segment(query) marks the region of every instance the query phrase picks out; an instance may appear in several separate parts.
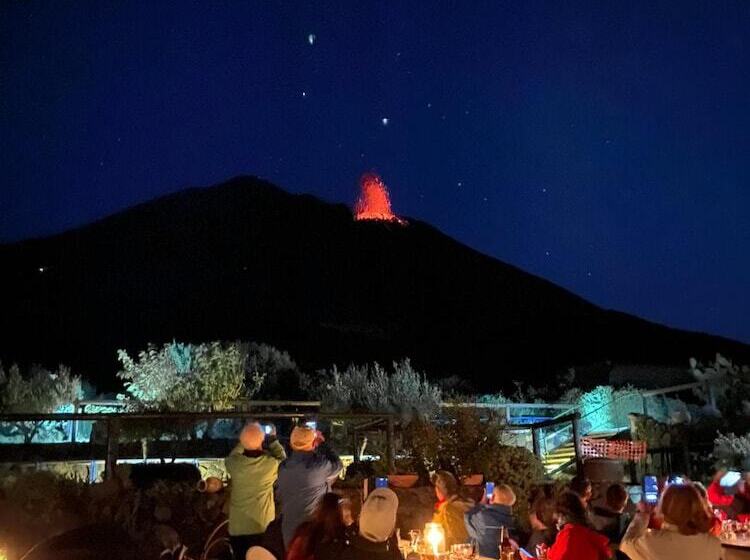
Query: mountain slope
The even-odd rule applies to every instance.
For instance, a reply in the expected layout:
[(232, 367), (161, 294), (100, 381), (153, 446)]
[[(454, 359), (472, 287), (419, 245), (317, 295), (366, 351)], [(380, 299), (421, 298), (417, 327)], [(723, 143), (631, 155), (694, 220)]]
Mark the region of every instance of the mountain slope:
[(685, 364), (689, 356), (709, 357), (718, 351), (738, 359), (750, 356), (749, 346), (717, 337), (669, 329), (620, 313), (605, 311), (544, 280), (468, 248), (426, 224), (411, 220), (408, 226), (378, 222), (354, 222), (347, 206), (327, 204), (307, 195), (292, 195), (258, 179), (242, 176), (215, 187), (182, 191), (135, 207), (85, 227), (48, 238), (0, 246), (0, 267), (8, 285), (0, 299), (7, 329), (0, 354), (5, 359), (67, 363), (105, 387), (113, 386), (116, 348), (135, 351), (152, 342), (243, 338), (267, 341), (285, 349), (310, 369), (372, 359), (387, 360), (407, 356), (435, 375), (458, 373), (486, 388), (497, 388), (517, 379), (543, 382), (565, 367), (607, 360), (629, 363)]

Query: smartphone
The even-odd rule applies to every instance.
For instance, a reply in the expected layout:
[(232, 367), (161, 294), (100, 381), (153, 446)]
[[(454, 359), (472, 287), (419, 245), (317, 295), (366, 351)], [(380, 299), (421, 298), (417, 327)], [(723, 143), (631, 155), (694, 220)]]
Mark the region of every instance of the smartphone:
[(491, 499), (494, 491), (495, 483), (493, 482), (486, 482), (485, 485), (485, 495), (488, 500)]
[(305, 423), (306, 426), (314, 430), (317, 430), (317, 422), (315, 421), (309, 421)]
[(387, 488), (388, 486), (388, 478), (386, 477), (376, 477), (375, 482), (375, 488)]
[(720, 486), (726, 488), (735, 486), (739, 482), (741, 478), (741, 474), (737, 471), (728, 471), (720, 480)]
[(272, 429), (273, 428), (269, 425), (264, 425), (263, 428), (265, 434), (268, 435), (271, 433)]
[(675, 484), (680, 485), (684, 484), (685, 482), (683, 477), (682, 476), (674, 475), (670, 475), (668, 479), (668, 484), (671, 485)]
[(522, 559), (535, 559), (537, 558), (530, 553), (525, 549), (520, 547), (519, 546), (519, 551)]
[(657, 477), (652, 475), (647, 475), (643, 477), (643, 498), (646, 504), (656, 504), (658, 500), (659, 493)]

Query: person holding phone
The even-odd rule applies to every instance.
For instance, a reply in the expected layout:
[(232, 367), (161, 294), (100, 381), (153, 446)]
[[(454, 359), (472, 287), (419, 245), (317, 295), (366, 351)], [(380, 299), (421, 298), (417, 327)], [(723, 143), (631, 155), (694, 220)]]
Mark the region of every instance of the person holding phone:
[(326, 444), (322, 432), (305, 425), (298, 425), (292, 431), (290, 438), (291, 456), (280, 465), (277, 494), (281, 503), (281, 528), (285, 547), (288, 546), (297, 528), (313, 514), (321, 497), (329, 491), (333, 482), (344, 467), (340, 459)]
[[(273, 487), (278, 475), (279, 465), (286, 457), (283, 446), (277, 441), (275, 429), (272, 424), (267, 436), (263, 427), (257, 421), (246, 425), (241, 431), (238, 444), (225, 460), (225, 465), (231, 480), (231, 487), (229, 497), (229, 524), (228, 528), (231, 544), (236, 557), (243, 558), (247, 549), (262, 543), (265, 531), (275, 517), (275, 506), (273, 496)], [(264, 440), (267, 446), (264, 450)]]
[(477, 505), (465, 513), (464, 517), (466, 528), (470, 537), (477, 545), (479, 556), (490, 558), (499, 558), (499, 545), (498, 540), (500, 527), (505, 527), (510, 534), (511, 538), (515, 538), (515, 520), (513, 515), (512, 508), (516, 501), (516, 496), (511, 487), (505, 484), (493, 485), (492, 494), (488, 501), (486, 495), (482, 503)]
[(722, 556), (721, 541), (710, 532), (714, 524), (714, 515), (693, 484), (669, 485), (664, 492), (657, 508), (663, 518), (662, 528), (648, 531), (649, 519), (655, 507), (642, 501), (638, 506), (638, 512), (625, 533), (619, 549), (632, 560), (720, 560)]

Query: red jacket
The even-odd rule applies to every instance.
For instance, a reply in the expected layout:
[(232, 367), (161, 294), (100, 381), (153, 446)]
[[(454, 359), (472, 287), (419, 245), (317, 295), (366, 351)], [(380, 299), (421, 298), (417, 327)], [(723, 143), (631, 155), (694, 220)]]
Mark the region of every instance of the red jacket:
[(708, 500), (713, 506), (724, 507), (732, 505), (734, 500), (734, 496), (726, 494), (724, 490), (721, 486), (718, 480), (717, 480), (710, 483), (707, 489)]
[(558, 534), (554, 543), (550, 548), (548, 554), (549, 560), (600, 560), (612, 557), (612, 552), (609, 547), (609, 542), (608, 538), (582, 525), (566, 524)]

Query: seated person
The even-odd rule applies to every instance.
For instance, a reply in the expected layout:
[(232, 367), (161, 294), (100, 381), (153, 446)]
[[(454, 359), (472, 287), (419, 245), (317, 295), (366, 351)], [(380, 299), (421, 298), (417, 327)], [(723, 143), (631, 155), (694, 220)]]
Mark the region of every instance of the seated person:
[(611, 543), (615, 544), (619, 543), (630, 521), (629, 516), (624, 511), (629, 499), (627, 491), (623, 485), (619, 484), (611, 484), (606, 491), (604, 506), (593, 506), (591, 513), (592, 524), (597, 531), (608, 537)]
[(325, 493), (320, 500), (311, 519), (301, 524), (297, 529), (287, 551), (286, 560), (338, 560), (346, 544), (346, 531), (340, 497), (333, 493)]
[(359, 520), (359, 532), (342, 552), (341, 560), (402, 560), (402, 556), (394, 536), (398, 503), (398, 498), (394, 492), (387, 488), (379, 488), (371, 492), (363, 504)]
[(515, 522), (513, 517), (512, 508), (516, 501), (516, 496), (510, 486), (501, 483), (495, 487), (488, 504), (479, 504), (465, 513), (465, 525), (471, 539), (476, 542), (479, 555), (484, 557), (499, 559), (499, 527), (505, 527), (513, 539), (515, 535)]
[(473, 502), (459, 496), (459, 487), (456, 478), (449, 471), (437, 471), (433, 477), (433, 482), (437, 499), (436, 511), (433, 517), (433, 521), (441, 524), (445, 531), (446, 545), (449, 549), (453, 544), (468, 543), (469, 537), (464, 520), (464, 514), (473, 506)]
[(570, 481), (569, 488), (570, 491), (578, 495), (586, 508), (588, 508), (593, 494), (593, 487), (591, 481), (587, 478), (581, 475), (577, 475)]
[(595, 532), (591, 526), (586, 507), (578, 494), (569, 491), (561, 493), (557, 501), (556, 514), (561, 528), (548, 552), (548, 560), (602, 560), (611, 558), (613, 554), (609, 546), (609, 541), (605, 536)]
[(525, 548), (530, 552), (535, 551), (538, 544), (544, 544), (549, 547), (553, 544), (557, 533), (556, 529), (555, 512), (556, 502), (551, 492), (539, 495), (534, 501), (531, 506), (531, 511), (529, 515), (530, 526), (532, 531)]

